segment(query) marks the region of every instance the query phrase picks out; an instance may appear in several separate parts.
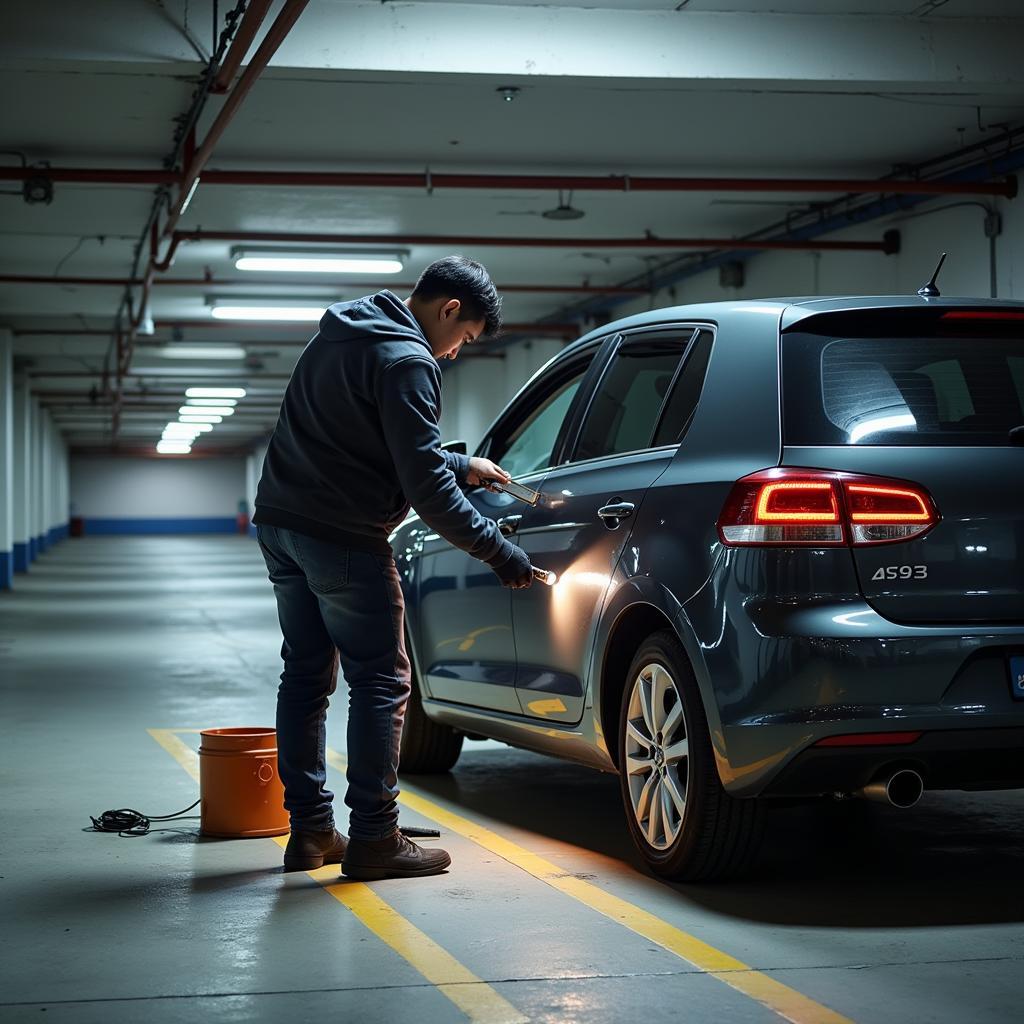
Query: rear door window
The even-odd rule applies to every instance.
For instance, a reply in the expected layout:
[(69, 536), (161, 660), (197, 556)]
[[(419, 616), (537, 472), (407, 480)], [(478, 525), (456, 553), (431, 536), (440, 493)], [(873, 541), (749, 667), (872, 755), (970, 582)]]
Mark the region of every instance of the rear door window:
[(687, 351), (685, 361), (674, 382), (652, 442), (653, 447), (675, 444), (681, 441), (690, 425), (702, 391), (710, 356), (714, 332), (702, 329)]
[(691, 327), (677, 332), (625, 339), (616, 353), (596, 390), (582, 427), (574, 458), (583, 460), (625, 453), (649, 448), (667, 396), (675, 379), (680, 360), (694, 332)]
[(797, 331), (783, 335), (783, 403), (785, 443), (789, 445), (946, 446), (1006, 445), (1010, 429), (1024, 424), (1024, 321), (964, 318), (948, 321), (940, 314), (919, 315), (916, 324), (905, 314), (892, 317), (889, 332), (875, 333), (885, 323), (869, 317), (863, 337), (858, 335), (850, 313), (842, 321), (843, 331)]

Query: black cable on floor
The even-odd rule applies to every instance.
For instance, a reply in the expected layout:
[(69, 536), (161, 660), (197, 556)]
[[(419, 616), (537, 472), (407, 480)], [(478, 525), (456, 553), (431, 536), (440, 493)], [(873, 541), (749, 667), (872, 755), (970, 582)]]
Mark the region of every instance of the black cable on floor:
[(117, 833), (120, 837), (135, 837), (147, 835), (150, 831), (150, 824), (154, 821), (167, 821), (182, 817), (198, 805), (201, 800), (197, 800), (190, 806), (178, 812), (166, 816), (146, 815), (139, 811), (128, 808), (116, 809), (104, 811), (98, 818), (90, 816), (94, 832)]
[[(182, 817), (197, 806), (202, 800), (198, 800), (187, 808), (166, 816), (146, 815), (136, 810), (128, 808), (105, 810), (98, 818), (90, 816), (94, 832), (115, 833), (122, 837), (137, 837), (149, 834), (151, 821), (167, 821)], [(411, 838), (440, 838), (440, 830), (410, 826), (402, 826), (399, 831), (404, 835)]]

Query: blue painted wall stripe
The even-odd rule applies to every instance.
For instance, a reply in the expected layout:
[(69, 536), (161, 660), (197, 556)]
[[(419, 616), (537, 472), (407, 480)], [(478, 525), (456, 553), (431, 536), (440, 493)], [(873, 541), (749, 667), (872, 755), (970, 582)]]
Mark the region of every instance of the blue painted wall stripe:
[(86, 518), (84, 520), (84, 532), (85, 536), (94, 535), (184, 534), (209, 533), (237, 533), (237, 523), (235, 517), (121, 518)]
[(24, 572), (28, 570), (30, 560), (29, 555), (29, 545), (25, 542), (16, 542), (13, 547), (12, 553), (13, 567), (15, 572)]
[(13, 588), (14, 576), (14, 570), (12, 552), (8, 551), (0, 551), (0, 590), (9, 589)]

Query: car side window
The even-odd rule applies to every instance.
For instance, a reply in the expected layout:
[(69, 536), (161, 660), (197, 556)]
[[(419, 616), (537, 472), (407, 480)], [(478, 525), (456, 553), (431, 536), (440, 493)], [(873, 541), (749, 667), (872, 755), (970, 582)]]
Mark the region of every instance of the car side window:
[(574, 459), (584, 460), (648, 448), (665, 399), (686, 346), (693, 334), (692, 327), (675, 334), (627, 339), (615, 355), (609, 368), (596, 391), (582, 428)]
[(496, 437), (487, 456), (515, 478), (551, 466), (553, 451), (560, 429), (587, 368), (585, 363), (540, 401), (530, 407), (523, 418)]
[(701, 330), (687, 352), (685, 363), (677, 375), (663, 412), (652, 443), (653, 447), (675, 444), (682, 440), (695, 413), (706, 375), (714, 336), (711, 330)]

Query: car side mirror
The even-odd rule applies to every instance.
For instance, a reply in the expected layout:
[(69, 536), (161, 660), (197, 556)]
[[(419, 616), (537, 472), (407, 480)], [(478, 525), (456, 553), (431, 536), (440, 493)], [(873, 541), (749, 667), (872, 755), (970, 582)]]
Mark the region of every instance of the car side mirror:
[(457, 454), (464, 455), (468, 454), (468, 446), (466, 440), (455, 440), (446, 442), (441, 445), (441, 450), (453, 452)]

